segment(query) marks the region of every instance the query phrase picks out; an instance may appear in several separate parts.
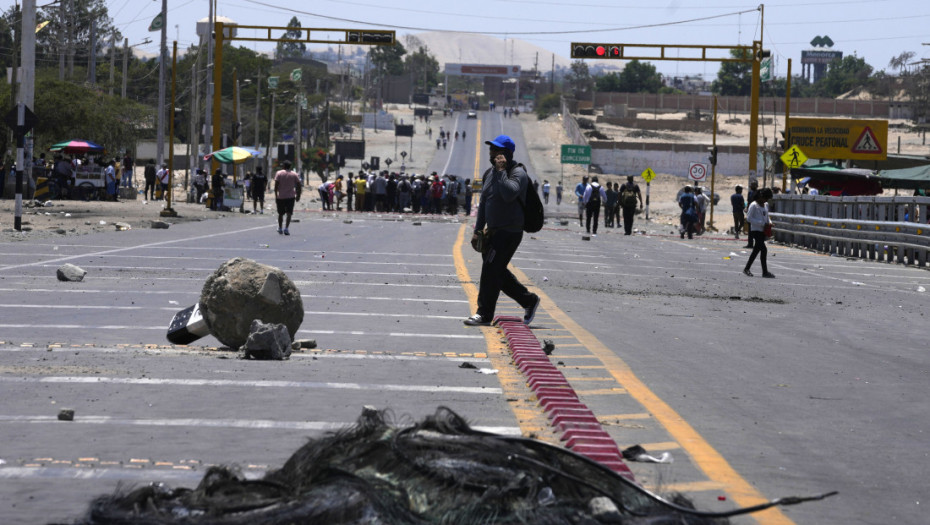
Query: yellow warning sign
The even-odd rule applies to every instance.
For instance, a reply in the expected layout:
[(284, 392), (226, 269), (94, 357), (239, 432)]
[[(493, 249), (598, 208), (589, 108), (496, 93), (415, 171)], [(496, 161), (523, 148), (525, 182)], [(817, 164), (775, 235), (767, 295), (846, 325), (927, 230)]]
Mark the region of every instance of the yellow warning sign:
[(792, 118), (788, 129), (786, 146), (798, 145), (810, 158), (829, 160), (838, 159), (877, 160), (886, 160), (887, 154), (888, 120), (872, 119), (793, 118)]
[(801, 167), (808, 159), (802, 150), (795, 145), (793, 145), (780, 157), (782, 161), (789, 169)]
[(651, 182), (651, 181), (656, 175), (654, 171), (650, 168), (647, 168), (647, 169), (643, 171), (641, 175), (644, 181), (647, 183)]

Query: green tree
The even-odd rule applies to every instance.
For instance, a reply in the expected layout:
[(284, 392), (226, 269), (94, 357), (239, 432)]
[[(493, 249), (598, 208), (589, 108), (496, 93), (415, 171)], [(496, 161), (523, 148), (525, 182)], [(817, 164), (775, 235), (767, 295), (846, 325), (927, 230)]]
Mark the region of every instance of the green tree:
[(623, 92), (621, 80), (619, 74), (615, 72), (611, 72), (597, 77), (595, 81), (595, 88), (597, 92)]
[(403, 45), (395, 41), (394, 45), (387, 45), (371, 46), (369, 53), (369, 59), (378, 78), (384, 75), (401, 75), (404, 71), (404, 65), (403, 56), (407, 53)]
[[(718, 95), (727, 96), (750, 96), (751, 92), (751, 86), (752, 62), (723, 62), (718, 73), (717, 80), (715, 80), (712, 86), (712, 91)], [(750, 57), (750, 51), (741, 49), (734, 49), (729, 52), (733, 58), (746, 59)]]
[(835, 59), (829, 64), (826, 75), (817, 83), (817, 91), (819, 96), (830, 97), (835, 97), (856, 88), (868, 85), (873, 68), (862, 59), (853, 55), (848, 55), (840, 59)]
[[(306, 51), (306, 44), (299, 42), (278, 42), (276, 49), (276, 58), (279, 60), (291, 58), (299, 58), (303, 57)], [(300, 39), (303, 35), (300, 22), (295, 15), (286, 26), (289, 28), (282, 36), (282, 38), (293, 39)]]
[(419, 46), (416, 52), (407, 54), (404, 59), (404, 67), (406, 72), (412, 76), (417, 90), (421, 92), (427, 92), (431, 89), (439, 85), (440, 71), (439, 64), (435, 57), (431, 55), (425, 46)]
[(558, 92), (544, 95), (540, 98), (536, 106), (536, 113), (539, 120), (547, 118), (550, 114), (557, 113), (561, 110), (561, 93)]
[(657, 72), (655, 65), (634, 60), (626, 64), (619, 76), (622, 91), (627, 92), (636, 92), (657, 93), (663, 84), (661, 77)]
[(570, 91), (577, 100), (591, 95), (595, 87), (595, 82), (591, 75), (587, 64), (581, 60), (572, 61), (570, 72), (566, 74), (565, 80), (569, 93)]

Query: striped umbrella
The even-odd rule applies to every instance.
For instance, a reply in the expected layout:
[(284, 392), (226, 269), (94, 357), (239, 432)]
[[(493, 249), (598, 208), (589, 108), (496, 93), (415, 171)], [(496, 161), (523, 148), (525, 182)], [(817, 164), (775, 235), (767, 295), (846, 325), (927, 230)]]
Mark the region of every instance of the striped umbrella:
[(76, 153), (104, 153), (104, 147), (92, 142), (84, 140), (79, 140), (75, 139), (55, 144), (48, 149), (53, 152)]
[(214, 159), (218, 162), (226, 164), (238, 164), (244, 162), (249, 159), (260, 154), (259, 151), (236, 146), (232, 146), (211, 153), (205, 156), (203, 160), (209, 160)]

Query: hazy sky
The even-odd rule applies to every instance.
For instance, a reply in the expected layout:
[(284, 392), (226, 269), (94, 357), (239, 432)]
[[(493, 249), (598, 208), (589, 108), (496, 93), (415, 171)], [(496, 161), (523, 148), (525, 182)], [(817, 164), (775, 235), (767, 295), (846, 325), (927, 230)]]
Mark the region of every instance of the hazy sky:
[[(810, 2), (783, 0), (764, 5), (764, 20), (758, 4), (733, 0), (661, 0), (653, 3), (641, 0), (477, 0), (463, 1), (385, 0), (217, 0), (217, 13), (241, 24), (283, 26), (295, 15), (305, 28), (392, 28), (401, 34), (431, 31), (480, 32), (503, 38), (523, 39), (564, 57), (570, 57), (570, 42), (702, 45), (748, 45), (759, 36), (763, 21), (764, 47), (772, 50), (778, 75), (784, 77), (790, 57), (794, 75), (801, 73), (801, 50), (810, 48), (810, 41), (817, 36), (827, 35), (836, 43), (833, 49), (864, 58), (875, 70), (888, 69), (889, 60), (905, 51), (915, 52), (915, 62), (930, 55), (930, 24), (930, 3), (926, 0), (827, 0)], [(148, 25), (161, 8), (161, 0), (107, 0), (108, 8), (120, 31), (134, 44), (150, 37), (154, 43), (139, 48), (157, 54), (158, 33), (147, 33)], [(168, 0), (168, 40), (178, 40), (181, 49), (196, 41), (195, 21), (208, 15), (209, 0)], [(665, 75), (703, 75), (711, 81), (716, 75), (720, 63), (655, 61), (656, 68)], [(235, 44), (263, 50), (272, 45), (242, 42)]]

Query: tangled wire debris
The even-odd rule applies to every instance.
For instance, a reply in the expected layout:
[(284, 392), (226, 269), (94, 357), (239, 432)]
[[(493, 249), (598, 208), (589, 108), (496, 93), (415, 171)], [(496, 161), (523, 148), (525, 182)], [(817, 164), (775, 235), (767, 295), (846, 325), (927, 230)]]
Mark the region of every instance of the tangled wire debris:
[(678, 495), (668, 502), (585, 457), (536, 440), (495, 435), (471, 429), (464, 419), (443, 407), (413, 426), (397, 427), (388, 423), (388, 412), (366, 408), (353, 427), (309, 441), (289, 458), (283, 467), (258, 480), (247, 480), (231, 467), (210, 467), (196, 488), (170, 488), (160, 483), (96, 498), (79, 525), (140, 524), (153, 525), (172, 524), (253, 525), (302, 523), (419, 525), (424, 524), (563, 524), (698, 525), (726, 523), (724, 516), (753, 511), (779, 504), (799, 503), (808, 499), (798, 497), (722, 514), (695, 511), (686, 498)]

